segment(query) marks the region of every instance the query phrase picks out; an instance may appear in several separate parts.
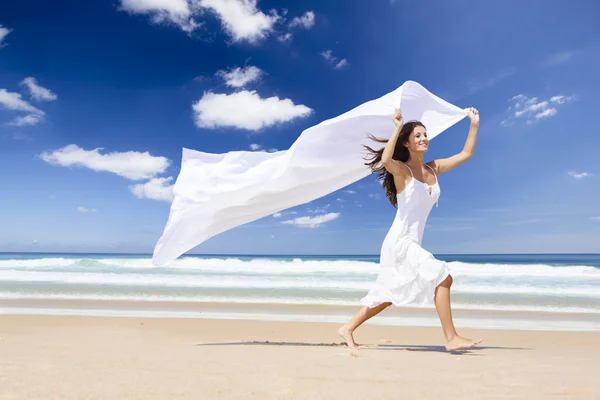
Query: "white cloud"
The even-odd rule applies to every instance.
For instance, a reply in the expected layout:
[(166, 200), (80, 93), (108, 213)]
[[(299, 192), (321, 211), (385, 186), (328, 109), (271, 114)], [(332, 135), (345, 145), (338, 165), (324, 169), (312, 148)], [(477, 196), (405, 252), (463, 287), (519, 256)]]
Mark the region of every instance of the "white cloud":
[(535, 116), (536, 120), (539, 119), (550, 117), (556, 115), (557, 111), (557, 109), (555, 108), (548, 108), (541, 112), (536, 114)]
[(313, 217), (308, 216), (296, 218), (292, 220), (283, 221), (280, 223), (285, 224), (294, 225), (299, 227), (312, 228), (317, 228), (321, 225), (327, 222), (337, 219), (340, 215), (340, 213), (330, 213), (326, 214)]
[(257, 0), (198, 0), (199, 6), (206, 8), (217, 14), (225, 30), (234, 42), (246, 41), (250, 43), (255, 43), (269, 35), (273, 30), (274, 25), (281, 19), (276, 12), (272, 11), (270, 16), (257, 9)]
[(327, 209), (332, 205), (328, 204), (314, 209), (308, 209), (307, 212), (312, 213), (325, 213)]
[(0, 26), (0, 48), (1, 46), (2, 48), (5, 37), (11, 32), (11, 29), (9, 29), (1, 25)]
[(303, 27), (307, 29), (310, 29), (315, 23), (315, 15), (313, 11), (308, 11), (301, 17), (297, 17), (293, 18), (293, 19), (289, 25), (291, 27)]
[(76, 166), (89, 168), (95, 171), (104, 171), (113, 173), (131, 180), (149, 179), (160, 173), (164, 172), (170, 164), (168, 158), (152, 156), (147, 152), (142, 153), (133, 151), (123, 152), (115, 152), (104, 154), (99, 153), (102, 148), (90, 150), (83, 149), (74, 144), (72, 144), (51, 152), (44, 152), (39, 156), (45, 161), (51, 164), (68, 167)]
[[(176, 25), (189, 34), (203, 26), (205, 22), (199, 22), (199, 17), (206, 17), (207, 12), (213, 13), (220, 21), (223, 29), (233, 42), (247, 42), (251, 44), (256, 44), (261, 40), (266, 38), (274, 32), (276, 24), (283, 22), (288, 10), (282, 10), (279, 16), (276, 10), (264, 12), (257, 7), (257, 0), (120, 0), (120, 9), (131, 14), (149, 15), (154, 23), (168, 23)], [(293, 26), (303, 26), (308, 29), (314, 25), (314, 13), (310, 10), (301, 17), (295, 18), (292, 22)], [(291, 34), (277, 36), (280, 41), (287, 41), (291, 40)]]
[(572, 59), (577, 53), (577, 51), (564, 51), (562, 52), (556, 53), (551, 55), (544, 60), (543, 64), (546, 66), (553, 66), (566, 63)]
[(23, 126), (30, 125), (32, 126), (37, 124), (43, 120), (43, 116), (38, 114), (28, 114), (28, 115), (17, 117), (11, 122), (10, 121), (9, 125), (16, 126)]
[(129, 187), (130, 191), (139, 198), (144, 198), (162, 201), (171, 202), (173, 199), (173, 185), (169, 184), (173, 178), (171, 177), (160, 177), (158, 178), (151, 178), (147, 183), (133, 185)]
[(282, 211), (284, 212), (279, 212), (272, 214), (272, 217), (276, 218), (280, 218), (284, 215), (295, 215), (298, 213), (295, 211)]
[(339, 69), (345, 67), (349, 65), (348, 61), (345, 59), (341, 59), (334, 67), (335, 69)]
[(43, 87), (39, 85), (34, 77), (26, 77), (20, 84), (27, 87), (30, 93), (31, 97), (38, 101), (53, 101), (57, 99), (57, 95), (48, 89)]
[(281, 42), (290, 42), (292, 38), (293, 35), (290, 33), (286, 33), (286, 34), (280, 35), (276, 38)]
[(356, 194), (357, 192), (353, 190), (345, 190), (344, 192), (348, 194)]
[(94, 213), (98, 211), (98, 210), (94, 208), (95, 209), (90, 209), (81, 206), (77, 208), (77, 211), (81, 213)]
[[(529, 104), (527, 107), (516, 112), (515, 113), (515, 117), (519, 117), (528, 112), (533, 112), (537, 111), (541, 109), (544, 110), (549, 105), (548, 101), (543, 101), (538, 103), (534, 102)], [(519, 104), (519, 108), (521, 107)], [(536, 100), (538, 99), (533, 99)]]
[(336, 57), (333, 56), (331, 50), (328, 50), (321, 52), (321, 54), (325, 60), (329, 61), (333, 61), (336, 60)]
[(381, 197), (379, 193), (374, 193), (367, 195), (371, 198), (378, 199), (382, 198)]
[(340, 60), (337, 57), (333, 56), (333, 54), (331, 50), (328, 50), (321, 52), (322, 57), (330, 64), (334, 66), (335, 69), (339, 69), (345, 67), (349, 65), (348, 61), (345, 58)]
[(191, 14), (187, 0), (121, 0), (121, 7), (128, 12), (145, 14), (143, 13), (162, 12), (177, 16), (187, 17)]
[[(198, 19), (205, 16), (208, 12), (214, 13), (220, 21), (224, 30), (234, 43), (245, 41), (254, 45), (274, 32), (275, 24), (282, 22), (283, 18), (273, 9), (266, 13), (257, 8), (257, 0), (120, 0), (120, 9), (131, 14), (149, 15), (154, 23), (168, 23), (176, 25), (189, 34), (205, 24)], [(310, 24), (310, 15), (306, 15), (301, 18), (303, 23)], [(287, 14), (284, 9), (282, 15)], [(286, 36), (284, 40), (290, 40)]]
[(192, 18), (192, 10), (187, 0), (120, 0), (122, 10), (126, 11), (132, 14), (147, 14), (152, 16), (153, 23), (172, 23), (178, 25), (184, 31), (190, 33), (202, 25), (198, 23)]
[(262, 128), (289, 121), (299, 117), (308, 116), (313, 110), (303, 105), (296, 105), (289, 99), (279, 99), (278, 97), (262, 98), (254, 91), (241, 91), (231, 94), (217, 94), (210, 92), (205, 93), (201, 99), (193, 104), (196, 126), (203, 128), (232, 127), (256, 131)]
[(524, 100), (527, 98), (524, 94), (520, 94), (513, 96), (510, 100), (510, 101), (514, 101), (516, 103), (514, 107), (519, 108)]
[(256, 151), (262, 149), (262, 146), (259, 144), (250, 144), (250, 146), (249, 146), (252, 151)]
[(592, 173), (584, 172), (579, 173), (575, 171), (569, 171), (568, 174), (572, 177), (577, 180), (580, 180), (585, 178), (589, 178), (593, 176), (593, 174)]
[(554, 96), (550, 98), (550, 102), (553, 103), (559, 104), (561, 105), (571, 101), (574, 99), (574, 96), (569, 96), (557, 95), (559, 96)]
[(600, 221), (600, 216), (595, 216), (597, 217), (592, 217), (589, 219), (593, 220)]
[(2, 105), (9, 110), (26, 112), (39, 115), (44, 115), (44, 112), (38, 109), (30, 104), (26, 101), (21, 98), (21, 94), (13, 92), (9, 92), (5, 89), (0, 89), (0, 105)]
[(245, 86), (249, 83), (259, 80), (264, 73), (261, 69), (254, 66), (248, 66), (242, 69), (238, 67), (229, 71), (220, 70), (216, 74), (224, 79), (227, 86), (236, 88), (240, 88)]
[(35, 107), (26, 101), (22, 99), (21, 94), (14, 92), (9, 92), (5, 89), (0, 89), (0, 105), (11, 111), (24, 112), (30, 113), (28, 115), (16, 117), (8, 125), (17, 126), (35, 125), (43, 120), (45, 113), (41, 110)]
[(511, 112), (511, 116), (501, 122), (503, 126), (511, 125), (516, 119), (525, 118), (528, 124), (532, 124), (539, 120), (551, 117), (556, 115), (558, 111), (557, 107), (572, 101), (576, 98), (572, 96), (556, 95), (551, 97), (547, 100), (540, 100), (536, 97), (530, 98), (523, 94), (518, 94), (509, 100), (512, 104), (507, 110)]

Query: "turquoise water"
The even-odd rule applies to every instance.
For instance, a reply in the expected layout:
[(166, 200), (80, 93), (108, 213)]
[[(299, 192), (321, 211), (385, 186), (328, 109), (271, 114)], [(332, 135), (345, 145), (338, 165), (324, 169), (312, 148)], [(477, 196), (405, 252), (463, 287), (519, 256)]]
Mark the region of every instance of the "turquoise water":
[[(114, 300), (241, 303), (357, 305), (376, 278), (378, 270), (378, 256), (296, 256), (218, 255), (184, 256), (168, 267), (154, 267), (150, 255), (128, 254), (74, 254), (0, 253), (0, 301), (25, 299)], [(453, 288), (454, 309), (469, 309), (600, 314), (600, 255), (582, 254), (533, 254), (529, 255), (435, 255), (440, 259), (448, 261), (456, 282)]]

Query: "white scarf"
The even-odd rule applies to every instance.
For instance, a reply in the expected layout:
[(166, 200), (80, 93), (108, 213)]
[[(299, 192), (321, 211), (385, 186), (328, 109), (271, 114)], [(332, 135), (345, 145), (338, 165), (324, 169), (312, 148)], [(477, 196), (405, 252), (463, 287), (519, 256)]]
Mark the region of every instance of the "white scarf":
[(364, 164), (366, 153), (362, 144), (374, 145), (367, 137), (368, 133), (380, 138), (389, 138), (394, 128), (392, 118), (396, 108), (401, 108), (404, 121), (419, 120), (426, 126), (428, 137), (432, 139), (468, 115), (468, 111), (457, 107), (432, 94), (415, 81), (407, 81), (397, 89), (377, 99), (364, 103), (349, 111), (305, 130), (288, 150), (271, 153), (264, 152), (234, 151), (223, 154), (210, 154), (184, 148), (180, 172), (174, 187), (174, 197), (166, 227), (154, 250), (153, 263), (160, 266), (168, 265), (179, 256), (217, 234), (286, 209), (320, 198), (355, 182), (369, 175), (372, 171)]

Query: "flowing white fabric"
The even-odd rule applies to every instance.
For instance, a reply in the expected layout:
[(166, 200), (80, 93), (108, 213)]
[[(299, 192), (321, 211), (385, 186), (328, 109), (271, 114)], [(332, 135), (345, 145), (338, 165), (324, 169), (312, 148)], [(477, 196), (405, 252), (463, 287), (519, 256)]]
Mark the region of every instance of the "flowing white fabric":
[(271, 153), (264, 152), (234, 151), (223, 154), (211, 154), (183, 148), (181, 169), (174, 187), (174, 197), (166, 227), (154, 250), (153, 263), (160, 266), (168, 265), (179, 256), (217, 234), (283, 210), (320, 198), (355, 182), (369, 175), (371, 171), (364, 165), (366, 152), (361, 145), (374, 143), (367, 138), (368, 133), (388, 139), (393, 130), (392, 116), (396, 108), (401, 108), (405, 121), (416, 120), (423, 122), (431, 139), (458, 122), (467, 115), (467, 110), (461, 109), (432, 94), (415, 81), (407, 81), (397, 89), (377, 99), (365, 103), (337, 117), (325, 121), (304, 131), (288, 150)]

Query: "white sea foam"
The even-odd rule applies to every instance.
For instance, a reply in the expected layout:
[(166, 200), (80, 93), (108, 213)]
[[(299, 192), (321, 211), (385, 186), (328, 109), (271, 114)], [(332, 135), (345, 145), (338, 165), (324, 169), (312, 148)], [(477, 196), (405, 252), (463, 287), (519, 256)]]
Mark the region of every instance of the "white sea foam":
[[(0, 292), (0, 300), (65, 300), (74, 301), (78, 300), (91, 301), (108, 301), (153, 303), (158, 302), (164, 302), (177, 303), (211, 303), (244, 304), (295, 305), (350, 306), (355, 307), (359, 306), (358, 301), (328, 298), (292, 297), (254, 297), (210, 296), (195, 295), (185, 296), (163, 295), (136, 295), (90, 294), (34, 293), (22, 293)], [(531, 312), (573, 313), (594, 314), (600, 314), (600, 308), (587, 307), (551, 306), (519, 305), (485, 304), (477, 304), (456, 302), (452, 304), (453, 309), (498, 311)], [(423, 307), (433, 309), (433, 305)]]
[[(171, 266), (165, 268), (153, 266), (150, 258), (118, 258), (96, 259), (52, 258), (21, 260), (0, 260), (0, 270), (31, 270), (84, 268), (91, 271), (98, 269), (114, 269), (115, 274), (124, 269), (131, 269), (155, 271), (161, 270), (188, 271), (198, 274), (205, 273), (221, 273), (225, 274), (274, 275), (302, 274), (309, 275), (327, 274), (346, 275), (359, 274), (376, 275), (380, 269), (376, 262), (345, 260), (309, 260), (295, 259), (291, 260), (258, 258), (243, 260), (239, 258), (208, 258), (190, 257), (176, 260)], [(511, 278), (526, 277), (535, 277), (600, 280), (600, 268), (582, 265), (562, 266), (555, 266), (543, 264), (505, 264), (448, 262), (454, 276)]]
[[(0, 283), (19, 282), (58, 284), (103, 285), (137, 287), (178, 287), (183, 288), (280, 289), (323, 289), (331, 291), (366, 291), (372, 286), (372, 280), (366, 279), (337, 279), (336, 277), (310, 276), (305, 275), (288, 277), (284, 276), (239, 276), (227, 275), (223, 276), (180, 274), (175, 275), (169, 274), (115, 273), (80, 272), (25, 271), (7, 270), (0, 270)], [(465, 284), (458, 282), (453, 286), (454, 293), (532, 295), (547, 296), (579, 296), (600, 298), (600, 293), (598, 285), (549, 285), (546, 281), (535, 285), (488, 280), (473, 284)]]
[(74, 265), (81, 261), (81, 259), (59, 258), (43, 258), (39, 259), (16, 259), (0, 260), (0, 269), (11, 269), (15, 268), (24, 269), (49, 268), (60, 267), (65, 267)]
[[(231, 257), (227, 258), (205, 257), (185, 257), (177, 260), (169, 267), (155, 267), (149, 258), (122, 258), (52, 257), (36, 259), (0, 259), (0, 299), (40, 299), (202, 302), (297, 304), (356, 305), (373, 284), (379, 271), (378, 263), (367, 260), (319, 259), (291, 259)], [(565, 313), (600, 313), (600, 268), (585, 265), (515, 264), (450, 262), (449, 265), (456, 279), (452, 292), (457, 294), (453, 308), (519, 311), (551, 311)]]

